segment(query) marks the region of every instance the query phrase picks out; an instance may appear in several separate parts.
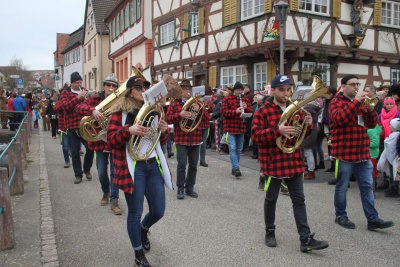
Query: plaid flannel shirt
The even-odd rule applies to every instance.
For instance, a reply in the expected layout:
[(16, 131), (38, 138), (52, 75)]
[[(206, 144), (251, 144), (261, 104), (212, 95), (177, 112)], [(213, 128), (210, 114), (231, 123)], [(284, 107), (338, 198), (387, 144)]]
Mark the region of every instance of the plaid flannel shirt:
[(168, 124), (174, 124), (174, 142), (179, 145), (199, 145), (202, 141), (202, 137), (200, 127), (199, 127), (194, 131), (190, 133), (187, 133), (181, 130), (179, 126), (179, 122), (183, 119), (180, 117), (180, 113), (184, 104), (181, 99), (175, 99), (171, 104), (168, 109), (166, 116), (166, 120)]
[[(223, 99), (220, 111), (223, 118), (223, 126), (224, 132), (228, 132), (230, 134), (241, 134), (246, 132), (246, 125), (243, 118), (236, 111), (240, 106), (240, 99), (236, 96), (232, 94), (232, 95), (227, 96)], [(247, 105), (246, 110), (245, 108), (245, 113), (252, 113), (252, 107), (250, 101), (246, 98), (242, 96), (242, 103)]]
[(211, 102), (212, 101), (207, 101), (207, 106), (208, 104), (209, 108), (208, 110), (205, 110), (204, 115), (203, 115), (201, 124), (199, 126), (200, 129), (202, 130), (210, 128), (210, 123), (211, 117), (210, 113), (213, 113), (214, 110), (213, 105)]
[[(370, 160), (370, 140), (366, 130), (369, 128), (374, 128), (377, 123), (377, 114), (374, 110), (370, 112), (362, 104), (362, 103), (354, 99), (353, 101), (343, 95), (343, 93), (338, 93), (332, 100), (329, 108), (331, 141), (332, 145), (331, 154), (334, 158), (350, 162), (358, 162)], [(364, 119), (364, 126), (360, 126), (358, 123), (359, 117)]]
[[(87, 99), (84, 101), (75, 106), (75, 112), (76, 112), (82, 116), (92, 116), (92, 112), (94, 111), (96, 106), (101, 103), (104, 99), (104, 93), (100, 94), (102, 95), (96, 95)], [(110, 149), (107, 143), (102, 140), (95, 142), (88, 141), (88, 148), (94, 151), (110, 151)]]
[(62, 99), (60, 100), (65, 116), (65, 120), (67, 129), (71, 130), (72, 129), (79, 129), (80, 127), (80, 122), (83, 116), (79, 114), (75, 111), (75, 106), (80, 103), (84, 101), (84, 98), (80, 99), (78, 98), (78, 94), (76, 94), (72, 92), (70, 87), (67, 89), (63, 90), (60, 97)]
[[(279, 128), (279, 121), (283, 113), (282, 109), (280, 107), (273, 103), (273, 98), (269, 98), (254, 114), (252, 128), (252, 140), (258, 144), (259, 150), (260, 172), (268, 176), (271, 176), (275, 178), (291, 178), (304, 172), (304, 162), (300, 147), (293, 153), (283, 153), (276, 143), (276, 139), (281, 136)], [(307, 128), (306, 136), (310, 135), (312, 128), (312, 125)], [(295, 141), (294, 139), (287, 141), (287, 145), (294, 145)], [(304, 119), (304, 113), (298, 112), (301, 116), (300, 120)]]
[[(126, 193), (132, 193), (134, 190), (134, 186), (133, 181), (128, 168), (127, 160), (132, 160), (131, 156), (126, 154), (126, 146), (129, 142), (132, 136), (129, 130), (130, 125), (122, 125), (122, 112), (118, 112), (111, 115), (108, 128), (107, 137), (108, 142), (107, 143), (111, 149), (113, 162), (116, 167), (114, 170), (114, 185), (118, 188), (122, 190)], [(161, 145), (165, 144), (168, 139), (169, 128), (166, 133), (162, 134), (159, 141)]]
[(67, 129), (66, 124), (64, 112), (62, 106), (61, 101), (57, 101), (56, 106), (55, 104), (54, 109), (58, 116), (58, 129), (64, 132), (66, 132)]

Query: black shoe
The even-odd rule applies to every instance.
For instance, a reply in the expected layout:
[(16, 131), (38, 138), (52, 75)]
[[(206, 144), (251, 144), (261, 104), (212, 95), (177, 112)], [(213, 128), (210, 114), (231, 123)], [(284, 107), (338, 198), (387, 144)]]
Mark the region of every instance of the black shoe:
[(185, 197), (184, 190), (178, 190), (177, 197), (177, 199), (184, 199)]
[(324, 161), (320, 161), (319, 165), (318, 166), (319, 169), (325, 169), (325, 166)]
[(385, 179), (384, 179), (381, 184), (377, 186), (377, 189), (388, 189), (389, 187), (389, 180)]
[(142, 227), (141, 228), (141, 240), (143, 249), (147, 252), (148, 251), (151, 249), (150, 242), (148, 238), (148, 234), (150, 234), (148, 228), (147, 230)]
[(208, 164), (204, 161), (200, 161), (200, 166), (207, 167), (208, 167)]
[(350, 180), (351, 181), (353, 182), (356, 181), (356, 178), (354, 174), (352, 174)]
[(337, 218), (336, 216), (335, 222), (341, 226), (346, 228), (349, 229), (355, 229), (356, 227), (354, 223), (352, 222), (347, 218), (343, 218), (339, 216)]
[(336, 179), (332, 179), (328, 181), (328, 184), (331, 185), (336, 185), (337, 180)]
[(391, 221), (384, 221), (380, 219), (379, 221), (368, 221), (367, 229), (370, 231), (372, 231), (378, 229), (383, 229), (388, 228), (394, 226), (394, 223)]
[(136, 250), (135, 253), (135, 266), (138, 267), (151, 267), (151, 266), (147, 260), (144, 253), (143, 249), (139, 250)]
[(328, 169), (324, 172), (327, 173), (334, 173), (335, 172), (335, 168), (332, 168), (332, 167)]
[(186, 192), (186, 196), (187, 195), (193, 198), (197, 198), (198, 196), (198, 194), (193, 190), (186, 190), (185, 194)]
[(168, 152), (168, 158), (172, 158), (170, 157), (174, 156), (174, 153), (172, 152)]
[(258, 159), (258, 155), (254, 155), (250, 158), (254, 159)]
[(238, 170), (232, 169), (231, 175), (232, 173), (232, 175), (236, 175), (236, 172), (238, 172)]
[(268, 247), (276, 247), (277, 245), (277, 243), (275, 237), (275, 230), (267, 230), (265, 238), (265, 242)]
[(301, 241), (301, 245), (300, 248), (301, 252), (308, 252), (314, 250), (319, 250), (324, 249), (329, 247), (329, 246), (328, 242), (324, 241), (319, 241), (315, 239), (314, 238), (315, 233), (311, 233), (308, 239)]
[(398, 192), (399, 188), (397, 187), (393, 187), (389, 188), (389, 189), (385, 191), (385, 197), (395, 197), (399, 196)]
[(241, 174), (240, 170), (237, 170), (235, 174), (235, 177), (238, 178), (242, 176), (242, 172)]

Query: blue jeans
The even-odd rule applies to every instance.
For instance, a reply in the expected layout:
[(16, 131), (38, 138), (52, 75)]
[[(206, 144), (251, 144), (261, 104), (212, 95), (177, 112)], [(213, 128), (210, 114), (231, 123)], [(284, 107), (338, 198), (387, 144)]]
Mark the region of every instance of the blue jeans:
[[(79, 177), (81, 178), (83, 177), (83, 173), (89, 173), (93, 163), (94, 152), (88, 148), (87, 141), (85, 140), (79, 135), (78, 130), (73, 129), (71, 130), (69, 129), (67, 133), (68, 139), (70, 146), (71, 151), (72, 163), (75, 175), (75, 177)], [(84, 156), (83, 171), (82, 169), (82, 165), (80, 155), (81, 141), (84, 145), (86, 149), (86, 151)]]
[(243, 146), (244, 134), (230, 134), (229, 132), (228, 137), (228, 141), (229, 153), (232, 166), (232, 169), (236, 170), (240, 170), (239, 164), (240, 160), (241, 150), (242, 152)]
[(60, 132), (60, 137), (62, 148), (64, 159), (65, 162), (70, 162), (69, 154), (70, 148), (67, 134), (63, 132)]
[[(165, 208), (165, 196), (164, 181), (157, 162), (155, 161), (148, 164), (144, 162), (136, 162), (134, 184), (135, 188), (132, 194), (125, 193), (125, 198), (128, 206), (127, 227), (128, 234), (133, 248), (134, 250), (138, 250), (142, 249), (141, 236), (141, 226), (147, 230), (164, 216)], [(145, 196), (149, 207), (149, 211), (144, 218), (140, 223), (143, 211), (144, 198)]]
[[(184, 187), (187, 190), (193, 190), (194, 186), (196, 182), (197, 169), (197, 165), (199, 158), (199, 145), (190, 146), (184, 145), (176, 145), (177, 151), (177, 159), (178, 163), (177, 170), (177, 184), (178, 190), (183, 190)], [(186, 165), (189, 164), (187, 174), (186, 176)]]
[(207, 139), (209, 131), (209, 128), (202, 130), (202, 144), (200, 146), (200, 161), (205, 161), (206, 150), (207, 144)]
[[(113, 185), (114, 175), (114, 164), (112, 158), (112, 154), (108, 152), (98, 151), (96, 151), (96, 162), (99, 179), (101, 186), (102, 192), (105, 194), (111, 192), (110, 196), (110, 200), (117, 199), (119, 198), (119, 192), (118, 188)], [(108, 164), (110, 161), (110, 176), (108, 176)]]
[[(289, 191), (292, 204), (293, 212), (297, 228), (298, 233), (300, 236), (300, 240), (304, 240), (308, 238), (311, 232), (308, 223), (305, 201), (303, 186), (303, 175), (301, 174), (292, 178), (288, 178), (284, 179)], [(282, 179), (273, 178), (272, 177), (267, 191), (264, 203), (264, 217), (266, 228), (266, 230), (275, 230), (275, 223), (276, 203), (279, 195)]]
[(334, 201), (335, 208), (336, 212), (336, 216), (340, 216), (346, 219), (347, 217), (346, 207), (347, 205), (346, 196), (348, 189), (348, 185), (353, 172), (358, 182), (360, 192), (363, 209), (368, 222), (369, 221), (375, 221), (379, 220), (378, 212), (376, 211), (375, 207), (373, 191), (373, 187), (372, 170), (373, 166), (371, 161), (366, 161), (362, 162), (354, 163), (343, 161), (339, 161), (338, 172), (338, 177), (335, 190)]

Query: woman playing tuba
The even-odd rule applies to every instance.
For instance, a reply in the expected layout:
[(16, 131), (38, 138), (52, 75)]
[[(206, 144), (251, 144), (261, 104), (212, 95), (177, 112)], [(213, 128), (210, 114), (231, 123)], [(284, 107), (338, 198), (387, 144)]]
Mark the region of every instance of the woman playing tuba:
[[(131, 158), (128, 151), (128, 144), (132, 136), (143, 137), (148, 134), (149, 130), (148, 128), (139, 124), (135, 124), (135, 119), (144, 103), (144, 99), (142, 93), (149, 89), (150, 83), (142, 77), (137, 76), (133, 76), (126, 82), (127, 92), (123, 98), (117, 100), (111, 109), (112, 114), (110, 120), (107, 135), (107, 139), (112, 150), (114, 164), (119, 167), (115, 169), (114, 185), (124, 191), (128, 209), (127, 227), (130, 240), (135, 253), (135, 264), (139, 266), (149, 266), (143, 250), (150, 251), (150, 242), (147, 236), (150, 227), (163, 217), (165, 209), (165, 196), (164, 185), (172, 189), (171, 175), (166, 160), (159, 143), (166, 143), (168, 136), (168, 124), (163, 120), (157, 121), (159, 129), (162, 133), (157, 145), (148, 158), (140, 161), (136, 161)], [(145, 194), (149, 205), (149, 212), (141, 222), (142, 213)]]

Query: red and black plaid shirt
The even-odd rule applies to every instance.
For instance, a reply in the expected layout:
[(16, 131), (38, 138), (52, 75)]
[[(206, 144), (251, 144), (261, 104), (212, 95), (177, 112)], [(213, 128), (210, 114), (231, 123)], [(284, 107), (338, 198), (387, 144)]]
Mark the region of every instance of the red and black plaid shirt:
[(179, 145), (199, 145), (202, 141), (202, 137), (200, 127), (199, 127), (194, 131), (190, 133), (185, 132), (180, 129), (179, 122), (183, 119), (180, 117), (180, 113), (184, 104), (181, 99), (175, 99), (171, 104), (168, 109), (166, 116), (166, 120), (168, 124), (174, 124), (174, 142)]
[(203, 114), (201, 125), (200, 123), (199, 127), (201, 130), (208, 129), (210, 126), (210, 121), (211, 117), (210, 113), (213, 113), (214, 109), (213, 104), (212, 105), (211, 101), (207, 101), (207, 104), (209, 108), (205, 110), (204, 115)]
[[(122, 112), (118, 112), (111, 115), (108, 128), (107, 137), (107, 143), (111, 149), (113, 162), (116, 167), (114, 170), (115, 174), (114, 179), (114, 185), (118, 188), (122, 190), (127, 193), (132, 193), (134, 189), (133, 181), (128, 168), (127, 160), (134, 160), (128, 155), (126, 155), (126, 146), (132, 136), (129, 130), (129, 125), (127, 124), (123, 126), (122, 123)], [(169, 129), (168, 128), (166, 134), (161, 134), (160, 140), (161, 146), (167, 142)]]
[(84, 101), (84, 98), (80, 99), (78, 98), (78, 94), (76, 94), (72, 92), (70, 86), (68, 89), (64, 89), (61, 94), (60, 99), (62, 100), (58, 101), (62, 106), (65, 116), (65, 121), (67, 129), (79, 129), (80, 127), (80, 122), (83, 116), (79, 114), (75, 111), (75, 106), (81, 102)]
[[(276, 139), (281, 136), (279, 128), (279, 121), (283, 113), (282, 109), (280, 107), (273, 103), (273, 98), (269, 98), (254, 114), (252, 128), (252, 140), (258, 144), (259, 148), (259, 152), (260, 170), (263, 174), (277, 178), (291, 178), (304, 172), (304, 162), (300, 147), (293, 153), (283, 153), (276, 143)], [(312, 125), (307, 128), (306, 136), (311, 133)], [(292, 139), (287, 145), (294, 145), (296, 139)], [(298, 113), (302, 116), (300, 120), (304, 119), (304, 114)]]
[[(332, 100), (329, 108), (331, 141), (332, 145), (331, 154), (334, 158), (350, 162), (358, 162), (370, 160), (370, 140), (366, 130), (369, 128), (374, 128), (378, 121), (376, 111), (369, 112), (366, 107), (363, 106), (362, 103), (354, 99), (353, 101), (343, 95), (343, 93), (338, 93)], [(358, 125), (359, 117), (362, 117), (364, 122), (364, 126)]]
[[(98, 95), (91, 97), (80, 103), (75, 107), (75, 111), (82, 116), (92, 116), (92, 112), (94, 111), (96, 106), (101, 103), (104, 99), (104, 94), (103, 92), (100, 96)], [(107, 143), (102, 140), (95, 142), (88, 141), (88, 145), (90, 150), (97, 151), (110, 151), (110, 149)]]
[(64, 132), (66, 132), (67, 128), (66, 125), (64, 112), (62, 106), (61, 101), (57, 101), (55, 107), (54, 105), (54, 110), (57, 114), (58, 118), (58, 129)]
[[(238, 96), (233, 95), (226, 96), (222, 101), (221, 109), (221, 114), (223, 118), (223, 126), (224, 132), (228, 132), (230, 134), (241, 134), (246, 132), (246, 125), (243, 118), (236, 111), (240, 106), (240, 100)], [(247, 105), (246, 110), (245, 108), (245, 113), (252, 113), (252, 108), (251, 104), (247, 98), (242, 97), (242, 103)]]

